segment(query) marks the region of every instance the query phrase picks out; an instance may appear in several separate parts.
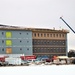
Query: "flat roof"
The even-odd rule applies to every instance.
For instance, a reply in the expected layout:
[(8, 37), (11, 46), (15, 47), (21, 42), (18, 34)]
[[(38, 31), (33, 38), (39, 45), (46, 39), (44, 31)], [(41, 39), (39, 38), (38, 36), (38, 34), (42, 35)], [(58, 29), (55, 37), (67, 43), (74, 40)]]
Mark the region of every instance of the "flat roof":
[(33, 32), (41, 32), (39, 31), (44, 32), (60, 32), (69, 33), (69, 31), (65, 29), (59, 30), (55, 30), (55, 27), (54, 29), (42, 28), (28, 28), (24, 27), (14, 26), (4, 25), (0, 24), (0, 30), (29, 30)]

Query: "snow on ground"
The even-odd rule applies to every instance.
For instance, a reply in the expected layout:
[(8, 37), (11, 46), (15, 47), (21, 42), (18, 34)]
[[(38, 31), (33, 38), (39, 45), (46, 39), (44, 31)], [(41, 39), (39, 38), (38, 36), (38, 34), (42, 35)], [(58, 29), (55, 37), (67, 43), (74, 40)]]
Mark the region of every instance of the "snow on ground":
[(74, 75), (75, 73), (75, 65), (39, 65), (41, 66), (37, 65), (39, 66), (31, 65), (33, 66), (16, 66), (4, 67), (0, 67), (0, 75)]

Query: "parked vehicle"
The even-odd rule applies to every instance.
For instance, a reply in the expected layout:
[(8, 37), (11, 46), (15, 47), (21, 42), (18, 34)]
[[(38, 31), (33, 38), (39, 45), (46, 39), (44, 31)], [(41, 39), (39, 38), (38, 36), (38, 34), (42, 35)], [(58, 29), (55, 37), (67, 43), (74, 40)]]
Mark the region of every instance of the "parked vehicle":
[(75, 58), (72, 62), (72, 64), (75, 64)]
[(7, 66), (8, 64), (8, 62), (1, 62), (0, 60), (0, 66)]
[(8, 65), (21, 65), (21, 58), (17, 58), (10, 57), (6, 58), (5, 57), (5, 62), (8, 62)]

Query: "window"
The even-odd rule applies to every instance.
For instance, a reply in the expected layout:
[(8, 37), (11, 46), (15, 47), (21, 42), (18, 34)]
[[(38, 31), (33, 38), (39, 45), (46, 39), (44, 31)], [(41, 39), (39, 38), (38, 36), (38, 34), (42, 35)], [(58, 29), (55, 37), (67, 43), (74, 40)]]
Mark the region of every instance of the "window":
[(6, 38), (11, 38), (12, 36), (11, 32), (6, 32)]
[(6, 48), (6, 52), (7, 54), (11, 54), (12, 52), (12, 48)]
[(58, 37), (58, 34), (55, 35)]
[(12, 45), (12, 41), (10, 40), (6, 40), (6, 46), (11, 46)]
[(41, 38), (43, 36), (42, 32), (41, 34)]
[(4, 32), (2, 32), (2, 35), (4, 35)]
[(44, 34), (44, 37), (46, 37), (46, 34)]
[(62, 33), (62, 37), (65, 37), (64, 33), (63, 35)]
[(4, 40), (2, 40), (2, 43), (4, 43)]
[(29, 48), (26, 49), (29, 50)]
[(27, 34), (28, 36), (28, 33)]
[(19, 41), (22, 42), (22, 40)]
[(55, 34), (53, 34), (53, 37), (55, 37)]
[(49, 37), (49, 34), (47, 34), (47, 37)]
[(22, 48), (19, 49), (22, 50)]
[(38, 36), (39, 38), (39, 34), (38, 32)]
[(50, 37), (52, 37), (52, 34), (50, 34)]
[(2, 48), (2, 51), (4, 51), (4, 48)]
[(26, 42), (29, 43), (29, 41)]
[(20, 35), (22, 34), (20, 33), (19, 33)]
[(59, 37), (61, 37), (61, 34), (59, 34)]
[(34, 50), (34, 52), (37, 52), (37, 50)]
[(36, 37), (36, 33), (34, 33), (35, 38)]

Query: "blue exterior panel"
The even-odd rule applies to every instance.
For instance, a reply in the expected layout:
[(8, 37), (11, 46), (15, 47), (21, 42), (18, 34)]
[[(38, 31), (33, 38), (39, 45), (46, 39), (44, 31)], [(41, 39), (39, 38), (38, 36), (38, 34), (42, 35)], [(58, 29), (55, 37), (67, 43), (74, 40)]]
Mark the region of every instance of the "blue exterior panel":
[[(32, 31), (26, 30), (0, 30), (0, 54), (7, 54), (7, 51), (6, 53), (7, 48), (11, 48), (12, 52), (11, 50), (11, 54), (19, 54), (32, 55), (33, 54), (32, 49)], [(8, 40), (12, 41), (10, 42), (6, 40)], [(11, 37), (9, 37), (10, 35), (11, 32)], [(8, 34), (5, 33), (9, 32), (8, 33)], [(7, 41), (7, 42), (6, 43), (6, 41)]]

